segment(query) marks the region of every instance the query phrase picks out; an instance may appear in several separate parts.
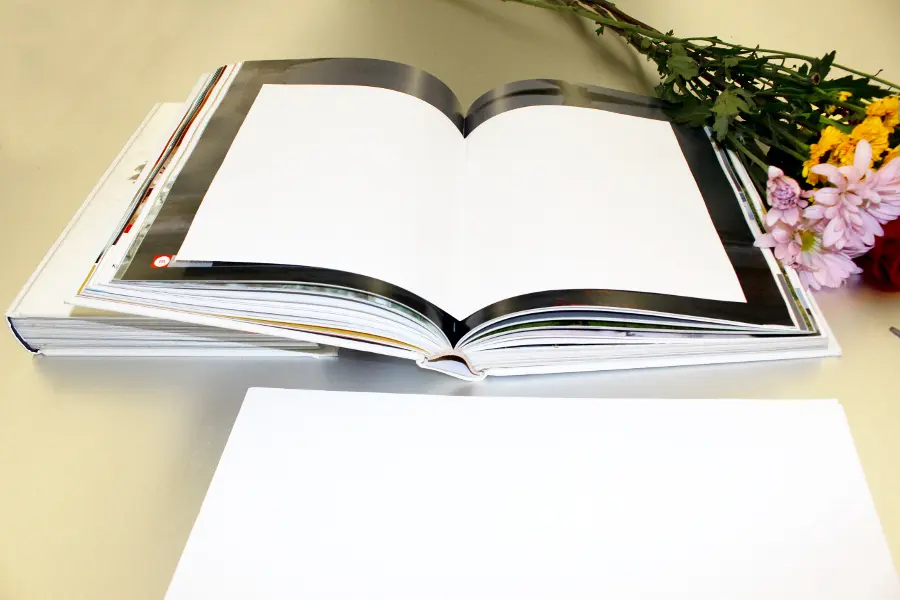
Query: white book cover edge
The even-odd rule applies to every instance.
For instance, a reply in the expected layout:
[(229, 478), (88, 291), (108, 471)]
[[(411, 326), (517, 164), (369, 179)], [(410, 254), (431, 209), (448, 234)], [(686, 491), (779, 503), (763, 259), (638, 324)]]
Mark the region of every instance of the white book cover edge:
[(152, 108), (89, 193), (79, 208), (44, 256), (43, 258), (14, 299), (6, 312), (6, 316), (16, 316), (21, 302), (31, 289), (35, 282), (41, 275), (46, 267), (63, 245), (70, 233), (79, 223), (83, 214), (94, 201), (137, 140), (144, 134), (147, 127), (163, 106), (172, 106), (183, 107), (182, 103), (170, 103), (166, 105), (159, 103)]

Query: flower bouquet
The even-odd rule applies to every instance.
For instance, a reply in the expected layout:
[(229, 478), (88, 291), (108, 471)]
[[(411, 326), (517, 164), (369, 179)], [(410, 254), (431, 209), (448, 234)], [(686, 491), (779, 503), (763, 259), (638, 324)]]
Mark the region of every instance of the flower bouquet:
[(796, 270), (807, 288), (838, 287), (851, 275), (867, 270), (864, 278), (884, 289), (900, 290), (900, 244), (882, 240), (886, 226), (900, 215), (900, 114), (899, 86), (874, 74), (867, 74), (835, 62), (835, 51), (821, 58), (730, 43), (715, 37), (676, 37), (672, 31), (664, 33), (628, 15), (608, 0), (507, 0), (588, 18), (596, 24), (598, 35), (611, 30), (657, 66), (661, 80), (655, 92), (668, 103), (672, 118), (681, 124), (710, 127), (716, 138), (739, 158), (769, 207), (763, 220), (767, 231), (756, 244), (771, 248), (781, 263)]

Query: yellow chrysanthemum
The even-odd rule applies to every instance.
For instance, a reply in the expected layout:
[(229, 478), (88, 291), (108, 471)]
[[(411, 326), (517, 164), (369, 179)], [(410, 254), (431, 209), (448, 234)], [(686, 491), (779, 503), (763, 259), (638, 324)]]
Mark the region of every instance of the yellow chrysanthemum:
[(834, 126), (828, 126), (821, 132), (819, 141), (810, 146), (810, 158), (804, 163), (802, 174), (810, 184), (815, 185), (827, 179), (809, 171), (814, 166), (821, 163), (822, 158), (829, 152), (850, 139), (849, 137)]
[[(872, 148), (873, 161), (878, 161), (884, 152), (888, 150), (889, 146), (888, 139), (894, 128), (885, 125), (881, 118), (877, 116), (869, 116), (861, 123), (854, 128), (850, 135), (851, 140), (858, 141), (861, 139), (865, 139), (871, 144)], [(844, 158), (841, 159), (842, 164), (853, 164), (852, 156), (848, 162), (844, 163)]]
[[(839, 101), (843, 102), (853, 96), (852, 92), (846, 91), (838, 91), (838, 97)], [(830, 115), (834, 113), (838, 107), (835, 105), (829, 105), (825, 107), (825, 113)]]
[(854, 164), (856, 147), (859, 139), (848, 139), (848, 140), (839, 145), (832, 153), (828, 162), (831, 164), (842, 166), (848, 166)]
[[(900, 98), (893, 96), (874, 101), (866, 107), (867, 116), (862, 123), (857, 124), (849, 135), (833, 126), (829, 126), (822, 130), (819, 141), (810, 146), (810, 158), (804, 162), (802, 173), (809, 184), (816, 185), (825, 182), (825, 178), (810, 171), (814, 166), (822, 163), (826, 156), (829, 164), (844, 166), (853, 165), (855, 158), (855, 153), (858, 142), (863, 139), (867, 140), (872, 148), (872, 164), (876, 164), (889, 149), (889, 138), (895, 126), (900, 125)], [(884, 164), (900, 155), (900, 145), (885, 156)], [(849, 92), (838, 92), (838, 98), (844, 102), (853, 95)]]
[(866, 112), (869, 117), (879, 117), (883, 119), (883, 124), (889, 128), (893, 128), (900, 124), (900, 99), (896, 96), (890, 96), (875, 101), (869, 104), (866, 108)]
[(827, 181), (827, 178), (812, 172), (811, 168), (821, 163), (820, 161), (811, 159), (804, 162), (802, 171), (802, 175), (808, 183), (814, 186)]
[(900, 146), (897, 146), (889, 152), (889, 154), (885, 157), (883, 161), (882, 166), (887, 164), (894, 159), (900, 156)]
[(811, 172), (810, 169), (818, 163), (813, 164), (809, 164), (809, 161), (804, 163), (803, 170), (804, 175), (805, 173), (806, 180), (809, 184), (814, 186), (827, 181), (827, 178), (816, 173)]

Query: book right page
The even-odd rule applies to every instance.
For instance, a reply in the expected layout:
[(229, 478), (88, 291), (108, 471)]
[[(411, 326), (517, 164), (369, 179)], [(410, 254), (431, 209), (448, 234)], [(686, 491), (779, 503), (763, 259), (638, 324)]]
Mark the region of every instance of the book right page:
[(470, 216), (465, 226), (455, 229), (459, 277), (468, 283), (456, 298), (442, 298), (442, 307), (454, 314), (469, 314), (501, 300), (539, 291), (589, 289), (630, 291), (743, 303), (745, 296), (673, 130), (668, 122), (573, 106), (529, 106), (498, 114), (478, 126), (467, 138), (467, 166), (464, 192), (459, 199), (461, 212)]

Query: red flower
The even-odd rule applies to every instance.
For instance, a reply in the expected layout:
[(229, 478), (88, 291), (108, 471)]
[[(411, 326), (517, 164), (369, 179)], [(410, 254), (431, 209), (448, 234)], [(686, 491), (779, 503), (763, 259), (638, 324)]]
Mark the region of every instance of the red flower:
[(875, 238), (875, 243), (871, 250), (857, 260), (858, 265), (863, 269), (863, 277), (865, 281), (882, 290), (889, 291), (900, 291), (900, 219), (896, 219), (884, 225), (884, 236)]

